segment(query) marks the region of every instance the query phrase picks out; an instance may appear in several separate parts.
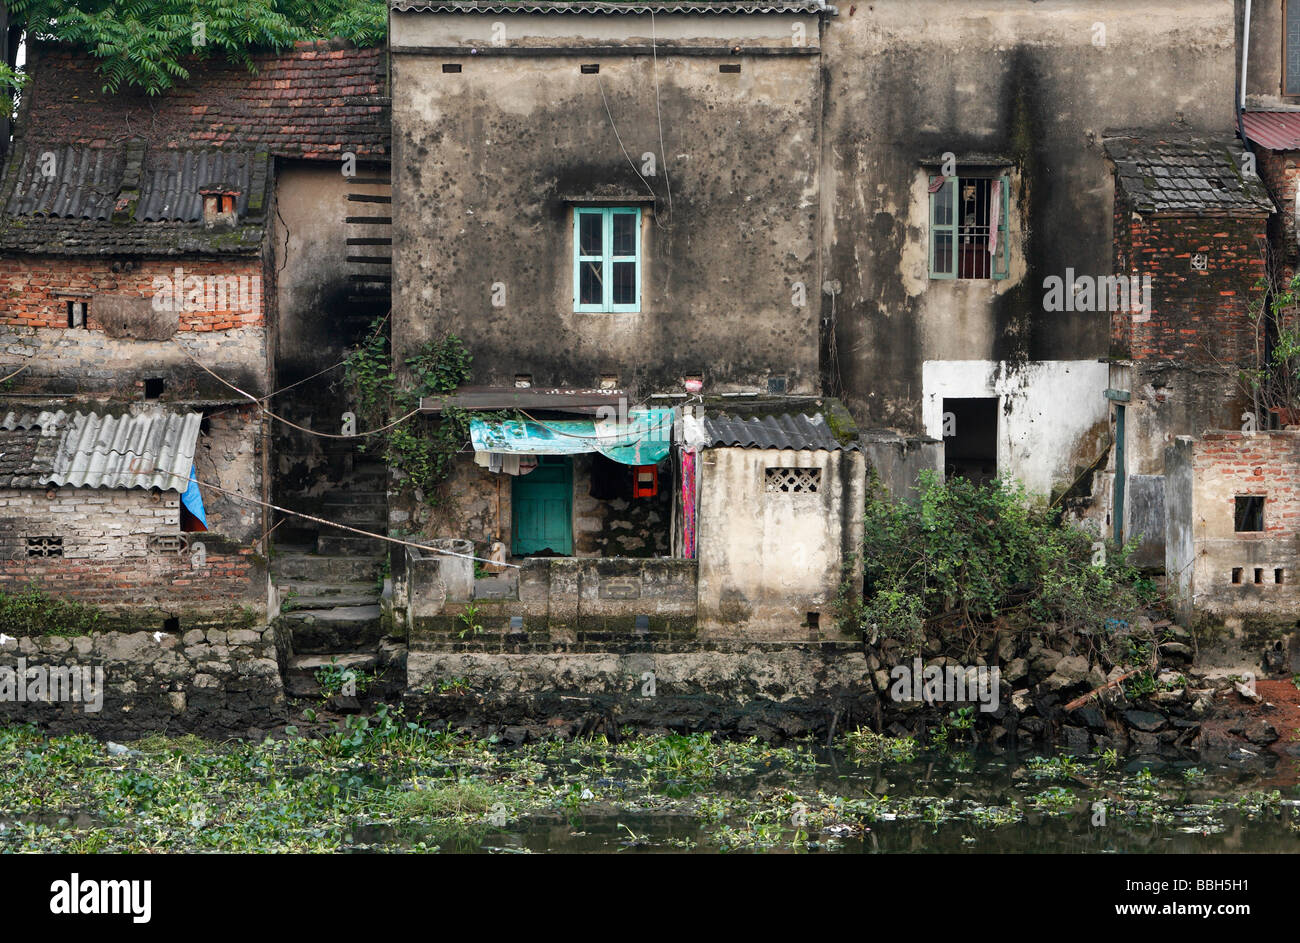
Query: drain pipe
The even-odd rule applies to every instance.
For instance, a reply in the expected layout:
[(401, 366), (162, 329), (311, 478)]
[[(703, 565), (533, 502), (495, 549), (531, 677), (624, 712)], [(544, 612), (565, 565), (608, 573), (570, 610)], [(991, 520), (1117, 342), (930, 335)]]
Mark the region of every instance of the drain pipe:
[(1241, 138), (1245, 141), (1244, 127), (1242, 116), (1246, 104), (1248, 63), (1250, 39), (1252, 0), (1245, 0), (1243, 30), (1243, 41), (1239, 93), (1236, 110), (1238, 129)]

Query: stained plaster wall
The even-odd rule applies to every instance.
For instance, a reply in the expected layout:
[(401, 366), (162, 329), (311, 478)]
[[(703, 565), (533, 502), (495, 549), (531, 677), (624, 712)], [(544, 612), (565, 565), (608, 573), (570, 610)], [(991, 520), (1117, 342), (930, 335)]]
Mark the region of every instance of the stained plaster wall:
[[(831, 605), (841, 584), (846, 556), (861, 545), (866, 460), (860, 451), (806, 451), (724, 448), (701, 451), (697, 522), (697, 556), (699, 567), (699, 614), (701, 633), (726, 634), (728, 626), (743, 625), (746, 637), (809, 638), (833, 631)], [(770, 493), (765, 490), (765, 469), (771, 467), (821, 468), (821, 483), (815, 493)], [(811, 611), (820, 614), (820, 629), (810, 627), (807, 617)]]
[(927, 361), (923, 367), (923, 421), (927, 436), (943, 439), (943, 398), (998, 397), (997, 461), (999, 474), (1015, 475), (1033, 495), (1050, 496), (1054, 490), (1065, 490), (1091, 464), (1102, 455), (1108, 443), (1108, 404), (1103, 395), (1108, 377), (1108, 365), (1094, 360), (1034, 362), (1017, 371), (1010, 371), (1005, 363), (973, 360)]
[[(823, 57), (828, 69), (821, 187), (825, 280), (842, 284), (834, 300), (823, 298), (822, 318), (835, 318), (839, 372), (829, 371), (861, 425), (889, 425), (911, 433), (930, 430), (921, 397), (926, 362), (941, 360), (1008, 361), (1013, 367), (1028, 361), (1090, 360), (1107, 355), (1107, 318), (1099, 313), (1050, 313), (1043, 311), (1044, 277), (1110, 272), (1112, 183), (1098, 141), (1110, 126), (1170, 127), (1180, 120), (1192, 128), (1222, 130), (1233, 125), (1234, 27), (1232, 0), (1157, 0), (1141, 3), (1001, 0), (883, 0), (869, 4), (843, 5), (823, 30)], [(1000, 156), (1014, 162), (1011, 195), (1011, 277), (1002, 281), (928, 280), (923, 159), (953, 151), (960, 163), (972, 155)], [(1097, 22), (1105, 25), (1105, 45), (1094, 44)]]
[[(602, 373), (613, 373), (632, 396), (679, 387), (682, 375), (700, 373), (711, 390), (766, 390), (768, 378), (783, 377), (790, 392), (815, 392), (819, 386), (817, 297), (821, 281), (817, 248), (818, 128), (822, 86), (816, 18), (776, 16), (616, 16), (435, 16), (394, 13), (392, 22), (394, 113), (394, 333), (399, 357), (426, 338), (452, 330), (474, 353), (474, 383), (509, 383), (522, 372), (541, 385), (594, 386)], [(639, 313), (573, 312), (572, 209), (565, 197), (599, 193), (618, 203), (651, 198), (643, 213), (642, 303)], [(660, 114), (663, 155), (655, 176), (637, 177), (644, 153), (660, 154)], [(806, 26), (807, 47), (792, 52), (791, 26), (796, 19)], [(713, 45), (716, 55), (675, 55), (674, 45)], [(735, 43), (778, 50), (781, 54), (731, 56)], [(496, 20), (505, 24), (506, 49), (492, 46), (490, 30)], [(742, 65), (740, 75), (719, 73), (722, 63)], [(579, 72), (584, 63), (600, 64), (598, 76)], [(659, 43), (657, 59), (648, 53), (652, 29)], [(492, 304), (495, 285), (504, 289), (504, 304)], [(443, 62), (461, 66), (459, 74), (443, 73)], [(607, 54), (610, 47), (630, 48), (635, 54)]]

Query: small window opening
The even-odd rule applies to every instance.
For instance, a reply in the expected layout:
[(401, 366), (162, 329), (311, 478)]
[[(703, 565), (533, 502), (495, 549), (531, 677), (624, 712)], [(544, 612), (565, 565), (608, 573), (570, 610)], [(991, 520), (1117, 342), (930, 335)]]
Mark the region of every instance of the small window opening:
[(442, 72), (446, 74), (457, 74), (462, 72), (462, 65), (458, 63), (444, 63), (442, 66)]
[(581, 74), (598, 74), (600, 70), (599, 64), (581, 64), (580, 68)]
[(180, 621), (178, 617), (171, 617), (164, 620), (162, 631), (166, 633), (179, 633), (180, 629)]
[(86, 321), (87, 303), (83, 301), (67, 301), (67, 324), (69, 328), (82, 328), (86, 326)]
[(1243, 568), (1239, 567), (1234, 567), (1231, 572), (1231, 582), (1234, 584), (1241, 584), (1243, 576)]
[(1285, 584), (1285, 570), (1282, 568), (1274, 568), (1274, 583), (1280, 585)]
[(164, 392), (165, 382), (162, 378), (146, 378), (144, 381), (144, 397), (148, 400), (159, 399)]
[(532, 374), (515, 374), (515, 388), (532, 388)]
[(26, 537), (26, 548), (28, 557), (63, 557), (63, 538), (54, 536)]
[(815, 611), (809, 611), (806, 615), (808, 627), (812, 629), (818, 629), (819, 627), (820, 613)]
[(1235, 497), (1234, 522), (1234, 532), (1260, 532), (1264, 530), (1263, 515), (1265, 497), (1261, 496), (1239, 495)]
[(729, 74), (737, 74), (742, 71), (741, 64), (737, 63), (725, 63), (719, 65), (719, 72)]
[(1263, 568), (1254, 568), (1254, 583), (1258, 585), (1263, 584), (1264, 581), (1263, 576), (1264, 571)]

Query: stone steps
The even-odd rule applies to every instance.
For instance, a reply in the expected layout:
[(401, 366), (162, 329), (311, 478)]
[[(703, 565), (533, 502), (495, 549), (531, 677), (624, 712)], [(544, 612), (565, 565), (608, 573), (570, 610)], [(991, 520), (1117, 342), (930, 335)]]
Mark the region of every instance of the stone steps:
[(378, 605), (379, 595), (372, 586), (368, 591), (359, 593), (330, 595), (329, 594), (313, 595), (298, 594), (285, 598), (281, 606), (282, 613), (303, 610), (319, 610), (340, 607), (353, 607)]
[(280, 623), (291, 631), (294, 654), (314, 654), (352, 652), (374, 645), (383, 637), (380, 605), (363, 605), (318, 609), (293, 610), (279, 616)]
[(378, 580), (383, 566), (382, 558), (373, 554), (361, 555), (333, 556), (308, 553), (294, 553), (282, 554), (277, 552), (271, 563), (272, 571), (282, 585), (286, 582), (298, 581), (331, 582), (336, 581), (373, 583)]
[(321, 534), (317, 539), (317, 554), (323, 556), (336, 556), (347, 559), (359, 556), (368, 557), (386, 553), (390, 545), (384, 540), (356, 535), (343, 531), (329, 530)]
[[(330, 599), (345, 596), (369, 595), (373, 601), (378, 599), (379, 594), (376, 581), (323, 581), (301, 580), (277, 580), (277, 584), (285, 595), (291, 592), (298, 597), (311, 597)], [(317, 608), (328, 608), (336, 603), (327, 603)]]

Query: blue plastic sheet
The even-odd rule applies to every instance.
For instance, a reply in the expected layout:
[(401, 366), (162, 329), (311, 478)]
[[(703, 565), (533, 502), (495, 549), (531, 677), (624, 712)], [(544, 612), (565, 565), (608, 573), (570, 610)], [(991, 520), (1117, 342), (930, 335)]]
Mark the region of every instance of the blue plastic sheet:
[(668, 454), (672, 436), (673, 409), (634, 409), (629, 411), (625, 421), (602, 421), (590, 419), (484, 421), (472, 418), (470, 423), (471, 441), (475, 451), (508, 454), (549, 455), (569, 455), (599, 452), (614, 461), (629, 465), (655, 465)]

